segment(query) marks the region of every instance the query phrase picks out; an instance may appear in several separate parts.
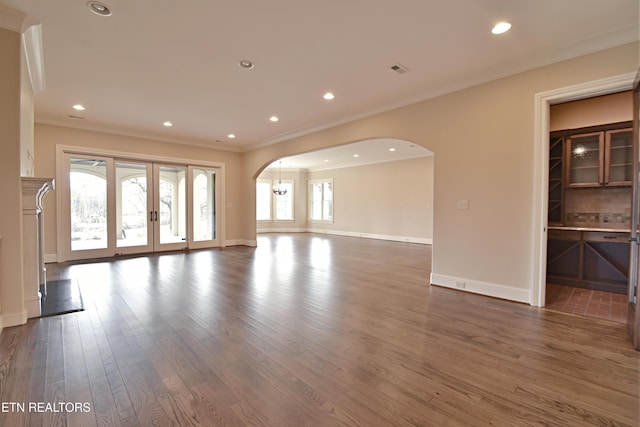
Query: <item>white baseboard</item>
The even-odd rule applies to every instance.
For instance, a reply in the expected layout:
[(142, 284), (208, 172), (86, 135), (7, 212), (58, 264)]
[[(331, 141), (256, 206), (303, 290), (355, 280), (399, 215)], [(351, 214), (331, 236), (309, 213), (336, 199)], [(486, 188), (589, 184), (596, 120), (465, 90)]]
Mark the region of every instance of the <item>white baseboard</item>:
[(256, 230), (257, 234), (272, 233), (296, 233), (307, 232), (307, 228), (259, 228)]
[(2, 315), (0, 318), (0, 325), (2, 328), (0, 331), (4, 328), (9, 327), (23, 325), (26, 323), (28, 318), (26, 309), (22, 313), (8, 314)]
[(366, 233), (342, 231), (337, 230), (319, 229), (310, 228), (305, 231), (314, 233), (334, 235), (342, 236), (363, 238), (383, 240), (412, 243), (431, 245), (432, 243), (432, 238), (423, 238), (407, 236), (401, 236)]
[(257, 245), (257, 241), (255, 240), (241, 239), (235, 239), (233, 240), (227, 240), (226, 239), (224, 247), (231, 246), (243, 246), (256, 247)]
[(430, 284), (478, 294), (530, 304), (530, 290), (526, 289), (516, 288), (509, 286), (485, 282), (464, 278), (431, 273)]

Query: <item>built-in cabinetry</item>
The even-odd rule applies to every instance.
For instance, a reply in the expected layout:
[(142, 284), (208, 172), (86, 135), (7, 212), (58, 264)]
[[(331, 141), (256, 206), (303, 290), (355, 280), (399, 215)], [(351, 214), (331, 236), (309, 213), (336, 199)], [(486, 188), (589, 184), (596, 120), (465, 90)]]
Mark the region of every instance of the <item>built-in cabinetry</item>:
[(552, 132), (549, 139), (548, 207), (547, 282), (551, 283), (619, 293), (627, 293), (630, 256), (629, 231), (633, 166), (633, 143), (631, 121), (606, 125)]
[(562, 224), (563, 218), (564, 180), (563, 168), (564, 162), (564, 143), (565, 139), (562, 135), (550, 138), (549, 157), (549, 177), (548, 200), (548, 221), (549, 225), (558, 225)]
[(627, 186), (631, 186), (632, 172), (632, 129), (621, 129), (571, 135), (566, 138), (566, 182), (568, 187)]
[(630, 249), (628, 232), (550, 228), (548, 232), (547, 259), (547, 282), (550, 283), (580, 287), (623, 294), (627, 294)]
[(564, 224), (565, 193), (566, 189), (583, 188), (630, 187), (632, 183), (632, 130), (630, 121), (601, 126), (551, 132), (549, 149), (548, 190), (548, 224), (552, 226)]

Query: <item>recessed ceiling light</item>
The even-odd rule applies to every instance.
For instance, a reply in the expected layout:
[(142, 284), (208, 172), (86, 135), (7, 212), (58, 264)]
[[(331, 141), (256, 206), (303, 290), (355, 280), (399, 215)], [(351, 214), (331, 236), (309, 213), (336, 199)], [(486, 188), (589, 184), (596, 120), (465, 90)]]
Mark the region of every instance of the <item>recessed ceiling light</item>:
[(250, 69), (254, 68), (254, 64), (251, 61), (247, 60), (242, 60), (238, 62), (238, 64), (241, 68)]
[(272, 122), (278, 122), (279, 120), (280, 119), (276, 116), (272, 116), (268, 119)]
[(327, 159), (325, 159), (324, 162), (329, 162), (329, 160)]
[(166, 122), (163, 122), (163, 126), (167, 127), (171, 127), (173, 126), (172, 122), (168, 121), (164, 121)]
[(396, 149), (392, 147), (393, 148), (389, 148), (390, 153), (391, 152), (395, 152), (396, 150)]
[(354, 154), (353, 157), (355, 158), (359, 157), (359, 154)]
[(98, 15), (103, 16), (110, 16), (112, 13), (109, 7), (106, 5), (102, 3), (95, 1), (88, 1), (87, 5), (90, 11)]
[(333, 100), (335, 97), (333, 93), (329, 92), (328, 92), (324, 94), (323, 97), (326, 100)]
[(84, 106), (80, 104), (76, 104), (75, 106), (74, 104), (72, 108), (78, 111), (84, 111), (85, 109), (85, 107)]
[(234, 139), (236, 137), (235, 134), (231, 134), (233, 133), (229, 134), (226, 136), (230, 139)]
[(508, 22), (499, 22), (499, 23), (495, 25), (491, 31), (495, 35), (504, 33), (508, 31), (511, 27), (512, 25)]

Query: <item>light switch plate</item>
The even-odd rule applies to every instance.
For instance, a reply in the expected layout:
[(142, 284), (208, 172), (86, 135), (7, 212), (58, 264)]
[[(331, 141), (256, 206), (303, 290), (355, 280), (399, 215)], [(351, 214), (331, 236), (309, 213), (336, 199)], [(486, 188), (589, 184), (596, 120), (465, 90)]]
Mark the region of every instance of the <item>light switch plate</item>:
[(457, 205), (458, 209), (461, 210), (467, 210), (469, 207), (469, 201), (465, 199), (460, 199), (462, 200), (458, 200)]

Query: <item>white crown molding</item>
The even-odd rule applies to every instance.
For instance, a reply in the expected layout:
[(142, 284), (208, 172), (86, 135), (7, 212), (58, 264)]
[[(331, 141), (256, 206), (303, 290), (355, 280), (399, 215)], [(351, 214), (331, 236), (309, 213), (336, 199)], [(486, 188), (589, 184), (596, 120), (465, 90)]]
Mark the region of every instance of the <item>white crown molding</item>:
[(23, 34), (25, 30), (34, 25), (39, 24), (36, 20), (30, 16), (22, 12), (0, 6), (0, 28)]
[(22, 34), (22, 42), (26, 60), (27, 68), (34, 94), (45, 90), (44, 67), (44, 60), (42, 44), (42, 37), (41, 24), (32, 17), (22, 12), (0, 6), (0, 28)]
[(34, 94), (44, 91), (45, 87), (44, 58), (42, 44), (42, 33), (41, 24), (35, 24), (27, 28), (24, 32), (22, 38), (28, 72)]
[(358, 114), (348, 116), (335, 120), (317, 124), (283, 133), (254, 144), (249, 144), (243, 147), (244, 151), (250, 151), (324, 130), (393, 110), (486, 83), (541, 67), (600, 51), (639, 41), (640, 37), (640, 29), (636, 26), (631, 27), (624, 27), (605, 35), (599, 35), (592, 38), (575, 43), (560, 45), (552, 49), (530, 54), (518, 61), (498, 64), (477, 73), (466, 80), (449, 84), (439, 85), (414, 94), (401, 100), (383, 105)]

